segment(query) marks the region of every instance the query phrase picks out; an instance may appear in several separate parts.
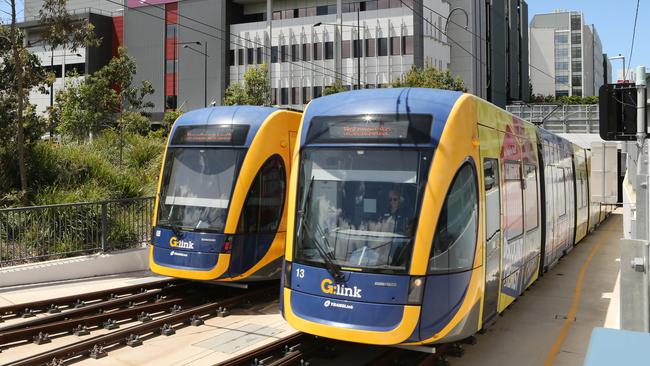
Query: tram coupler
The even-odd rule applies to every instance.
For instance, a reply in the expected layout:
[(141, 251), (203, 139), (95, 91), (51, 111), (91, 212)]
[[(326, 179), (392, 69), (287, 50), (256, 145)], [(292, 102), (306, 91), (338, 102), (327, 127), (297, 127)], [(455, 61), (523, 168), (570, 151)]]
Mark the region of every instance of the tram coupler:
[(135, 334), (131, 334), (127, 337), (126, 341), (126, 345), (133, 348), (139, 346), (143, 344), (142, 340), (140, 339), (139, 335)]
[(90, 333), (87, 326), (81, 325), (81, 324), (79, 325), (73, 329), (73, 334), (76, 336), (82, 336), (89, 335)]
[(108, 355), (107, 354), (104, 350), (102, 345), (96, 345), (98, 344), (94, 345), (93, 349), (90, 350), (89, 357), (95, 359), (99, 359), (104, 357)]
[(227, 316), (231, 314), (230, 313), (229, 310), (225, 307), (220, 307), (217, 309), (216, 316), (222, 318)]
[(169, 324), (164, 324), (160, 329), (160, 333), (161, 335), (170, 336), (176, 333), (173, 327)]
[(119, 325), (118, 325), (116, 320), (108, 319), (107, 321), (103, 323), (102, 327), (107, 330), (113, 330), (119, 328)]
[(195, 326), (200, 326), (204, 324), (204, 322), (202, 318), (198, 315), (194, 314), (189, 320), (190, 325)]
[(118, 295), (114, 293), (111, 293), (110, 295), (109, 293), (108, 300), (113, 300), (118, 298)]
[(137, 315), (137, 320), (141, 322), (147, 322), (152, 320), (152, 318), (150, 314), (145, 312), (141, 312), (141, 313)]
[(46, 366), (63, 366), (64, 364), (64, 360), (55, 358), (54, 357), (51, 361), (46, 364)]
[(33, 337), (33, 343), (37, 344), (38, 345), (44, 344), (51, 343), (51, 340), (48, 333), (39, 332), (39, 334)]
[(61, 312), (60, 308), (56, 305), (55, 304), (51, 304), (47, 311), (48, 314), (52, 314), (59, 313)]
[(31, 309), (27, 308), (25, 308), (23, 312), (21, 314), (21, 318), (27, 318), (34, 317), (35, 315)]

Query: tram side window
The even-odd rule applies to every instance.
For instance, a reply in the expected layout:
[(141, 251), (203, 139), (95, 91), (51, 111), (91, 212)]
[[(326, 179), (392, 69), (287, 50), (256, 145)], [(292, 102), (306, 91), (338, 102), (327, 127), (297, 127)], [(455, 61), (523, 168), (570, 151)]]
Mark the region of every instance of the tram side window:
[(519, 162), (506, 162), (504, 165), (504, 189), (506, 238), (509, 240), (519, 236), (523, 234), (523, 206), (521, 176), (521, 166)]
[[(499, 194), (500, 187), (498, 165), (497, 159), (486, 158), (484, 161), (484, 178), (486, 202), (486, 240), (491, 240), (494, 235), (500, 230), (500, 218), (499, 211), (500, 199)], [(497, 208), (496, 212), (490, 212), (490, 208)]]
[(285, 168), (281, 156), (275, 155), (268, 159), (264, 164), (253, 181), (243, 208), (238, 225), (237, 233), (273, 233), (277, 231), (282, 215), (286, 186)]
[(566, 178), (566, 174), (565, 169), (561, 168), (556, 168), (556, 179), (558, 179), (557, 185), (558, 193), (558, 199), (557, 203), (558, 209), (558, 216), (562, 216), (566, 214), (566, 184), (565, 186)]
[(473, 166), (469, 163), (465, 163), (459, 170), (451, 185), (441, 211), (434, 236), (429, 263), (429, 273), (445, 273), (466, 270), (472, 267), (477, 236), (478, 200), (476, 174)]
[(536, 166), (532, 165), (525, 165), (525, 179), (526, 183), (524, 191), (524, 197), (525, 217), (524, 219), (526, 232), (537, 228), (538, 224), (538, 201), (537, 194), (538, 190), (537, 183), (537, 173)]

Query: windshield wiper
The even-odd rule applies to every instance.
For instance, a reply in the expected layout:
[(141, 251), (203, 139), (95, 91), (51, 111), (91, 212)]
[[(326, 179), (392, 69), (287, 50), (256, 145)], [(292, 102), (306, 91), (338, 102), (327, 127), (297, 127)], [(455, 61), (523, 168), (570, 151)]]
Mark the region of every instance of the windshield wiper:
[[(327, 250), (323, 247), (320, 241), (314, 236), (308, 235), (312, 237), (314, 244), (328, 271), (337, 282), (341, 282), (345, 281), (345, 277), (339, 268), (335, 263), (329, 251), (331, 247), (327, 239), (319, 225), (316, 223), (316, 235), (318, 235), (326, 242)], [(299, 212), (300, 216), (299, 227), (297, 233), (302, 237), (304, 229), (308, 232), (312, 231), (310, 227), (308, 227), (307, 214), (308, 211), (306, 211), (307, 203), (310, 200), (314, 181), (314, 177), (312, 176), (309, 186), (303, 200), (301, 209)]]

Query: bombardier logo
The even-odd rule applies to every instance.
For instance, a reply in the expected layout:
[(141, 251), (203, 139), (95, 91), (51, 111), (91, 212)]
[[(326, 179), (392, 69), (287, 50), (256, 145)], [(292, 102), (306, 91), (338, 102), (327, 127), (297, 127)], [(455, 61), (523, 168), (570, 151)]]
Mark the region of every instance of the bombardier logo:
[(362, 290), (356, 286), (351, 287), (347, 287), (342, 284), (333, 284), (333, 281), (330, 279), (324, 279), (321, 284), (321, 289), (323, 293), (336, 295), (355, 298), (362, 298), (361, 294)]
[(193, 249), (194, 249), (194, 243), (190, 240), (186, 241), (181, 239), (182, 240), (179, 240), (174, 236), (170, 238), (170, 240), (169, 245), (174, 248)]

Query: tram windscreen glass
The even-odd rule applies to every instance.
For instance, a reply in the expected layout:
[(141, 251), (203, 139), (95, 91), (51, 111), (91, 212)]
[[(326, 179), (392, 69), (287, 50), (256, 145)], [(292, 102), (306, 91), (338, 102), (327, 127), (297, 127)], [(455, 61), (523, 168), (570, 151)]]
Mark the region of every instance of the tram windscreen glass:
[(387, 273), (405, 273), (410, 262), (419, 209), (432, 154), (429, 150), (381, 149), (306, 149), (301, 156), (298, 192), (295, 257), (297, 261), (325, 265), (328, 259), (339, 267), (351, 267), (365, 271)]
[(250, 126), (246, 125), (234, 125), (229, 124), (225, 125), (209, 125), (183, 126), (177, 127), (171, 141), (171, 145), (244, 145), (246, 140), (247, 134)]
[(167, 156), (163, 172), (163, 180), (159, 200), (158, 225), (191, 230), (208, 230), (222, 232), (224, 228), (233, 187), (245, 153), (244, 149), (220, 148), (182, 148), (176, 147), (168, 149)]
[(326, 117), (322, 116), (316, 117), (311, 120), (307, 138), (307, 143), (364, 142), (371, 143), (426, 143), (430, 141), (430, 135), (432, 120), (432, 115), (413, 114), (415, 115), (371, 115)]

